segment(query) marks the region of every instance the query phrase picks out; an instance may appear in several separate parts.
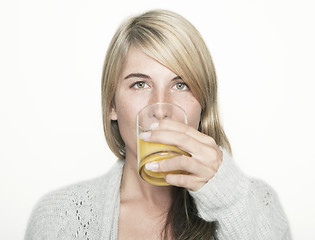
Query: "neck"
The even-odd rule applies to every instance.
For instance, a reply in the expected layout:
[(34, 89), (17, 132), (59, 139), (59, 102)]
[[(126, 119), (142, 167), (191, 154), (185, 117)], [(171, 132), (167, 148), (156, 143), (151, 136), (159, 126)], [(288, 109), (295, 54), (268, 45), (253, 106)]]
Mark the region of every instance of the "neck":
[(147, 204), (151, 204), (158, 205), (162, 204), (165, 206), (169, 206), (171, 202), (171, 186), (165, 186), (161, 187), (152, 185), (146, 182), (139, 176), (137, 163), (136, 154), (126, 154), (126, 162), (123, 171), (121, 186), (121, 201), (132, 201), (134, 200), (143, 202)]

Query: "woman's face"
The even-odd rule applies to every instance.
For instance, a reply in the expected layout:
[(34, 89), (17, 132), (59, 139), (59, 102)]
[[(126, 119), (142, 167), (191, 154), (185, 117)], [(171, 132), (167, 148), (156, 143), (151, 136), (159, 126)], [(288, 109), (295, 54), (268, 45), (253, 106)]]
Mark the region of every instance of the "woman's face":
[(188, 120), (188, 124), (197, 129), (200, 121), (201, 107), (199, 103), (190, 90), (180, 77), (170, 70), (138, 49), (136, 48), (131, 48), (128, 53), (118, 80), (115, 96), (115, 106), (110, 114), (111, 120), (117, 120), (121, 135), (126, 147), (126, 156), (131, 155), (136, 156), (136, 115), (141, 109), (151, 104), (161, 102), (172, 103), (178, 105), (185, 110)]

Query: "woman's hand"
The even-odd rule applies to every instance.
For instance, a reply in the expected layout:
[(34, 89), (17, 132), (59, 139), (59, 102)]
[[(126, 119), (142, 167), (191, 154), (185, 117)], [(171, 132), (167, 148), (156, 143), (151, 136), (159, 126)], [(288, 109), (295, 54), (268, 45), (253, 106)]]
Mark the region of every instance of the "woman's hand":
[(146, 164), (147, 169), (154, 172), (165, 172), (177, 170), (181, 170), (189, 172), (191, 174), (167, 174), (165, 178), (166, 182), (172, 185), (189, 189), (193, 191), (197, 191), (211, 179), (217, 172), (222, 161), (222, 153), (213, 138), (200, 132), (192, 127), (172, 120), (161, 120), (158, 126), (154, 126), (152, 130), (140, 136), (143, 140), (151, 142), (157, 142), (176, 146), (191, 155), (191, 157), (184, 155), (172, 158)]

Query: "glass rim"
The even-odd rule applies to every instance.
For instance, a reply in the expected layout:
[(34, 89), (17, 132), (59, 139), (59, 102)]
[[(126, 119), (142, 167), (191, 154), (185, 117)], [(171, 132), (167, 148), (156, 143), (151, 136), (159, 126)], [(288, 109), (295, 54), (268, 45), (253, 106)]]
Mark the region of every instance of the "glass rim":
[(185, 111), (182, 107), (178, 105), (173, 103), (163, 102), (156, 102), (158, 103), (154, 103), (146, 106), (139, 111), (136, 116), (136, 123), (137, 129), (138, 131), (139, 121), (139, 114), (144, 110), (148, 109), (149, 107), (153, 107), (159, 105), (166, 105), (173, 106), (179, 108), (184, 114), (184, 118), (186, 126), (188, 124), (187, 115)]

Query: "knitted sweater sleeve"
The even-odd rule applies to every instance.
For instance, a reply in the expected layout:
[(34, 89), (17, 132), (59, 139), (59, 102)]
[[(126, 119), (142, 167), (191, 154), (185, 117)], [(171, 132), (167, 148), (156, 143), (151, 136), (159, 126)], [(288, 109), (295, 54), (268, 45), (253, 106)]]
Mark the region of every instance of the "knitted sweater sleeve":
[(223, 160), (218, 172), (206, 185), (196, 192), (190, 191), (191, 196), (193, 197), (196, 203), (200, 217), (207, 221), (212, 221), (216, 222), (216, 231), (215, 235), (216, 239), (221, 240), (289, 240), (291, 237), (287, 219), (278, 200), (277, 196), (273, 189), (263, 182), (259, 180), (249, 178), (245, 176), (235, 164), (232, 158), (226, 151), (222, 149), (223, 153)]

